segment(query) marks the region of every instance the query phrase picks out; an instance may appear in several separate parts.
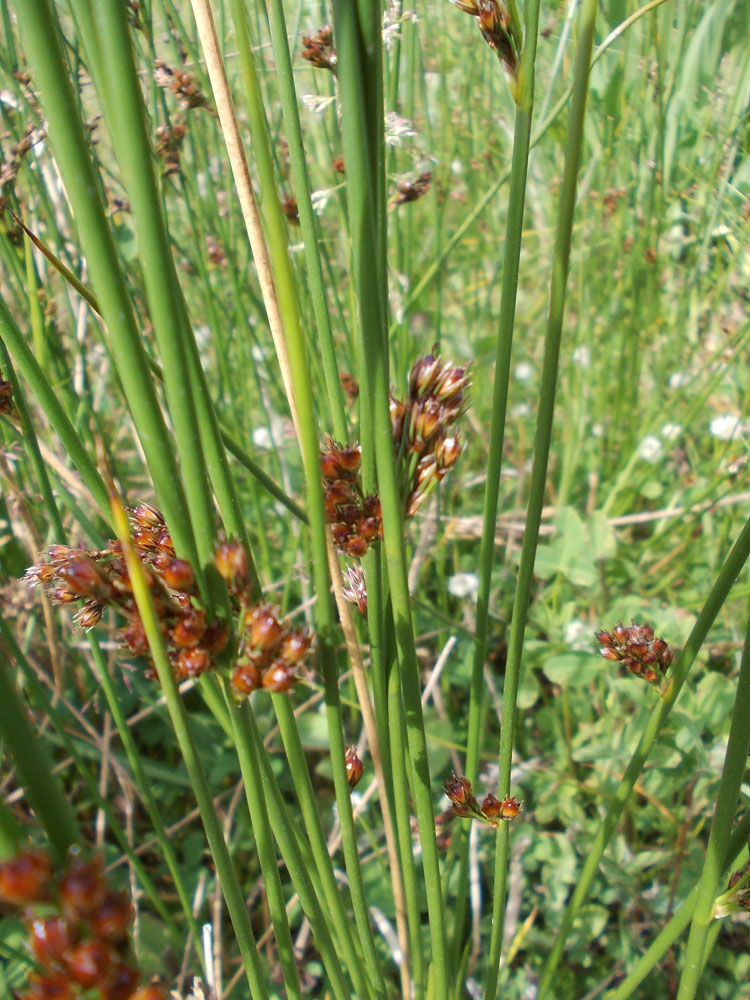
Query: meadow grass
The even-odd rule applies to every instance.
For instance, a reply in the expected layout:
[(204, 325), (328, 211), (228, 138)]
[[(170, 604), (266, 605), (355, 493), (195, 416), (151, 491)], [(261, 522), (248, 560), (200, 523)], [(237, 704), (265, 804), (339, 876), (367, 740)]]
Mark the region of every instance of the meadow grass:
[[(257, 5), (201, 0), (0, 0), (2, 199), (0, 338), (0, 575), (1, 856), (46, 843), (61, 866), (72, 844), (103, 855), (111, 881), (135, 894), (134, 959), (141, 973), (186, 996), (196, 975), (219, 997), (629, 997), (741, 997), (748, 971), (744, 880), (727, 893), (731, 872), (745, 870), (748, 828), (743, 781), (747, 756), (748, 379), (746, 372), (750, 207), (748, 10), (740, 3), (575, 3), (379, 5), (371, 1)], [(31, 964), (17, 910), (0, 909), (0, 997), (24, 988)], [(347, 570), (361, 564), (366, 580), (367, 617), (346, 601)], [(60, 600), (62, 585), (98, 604), (77, 626)], [(459, 423), (463, 451), (421, 433), (429, 416), (449, 443)], [(184, 648), (173, 640), (177, 627), (213, 636)], [(55, 544), (92, 551), (93, 571), (75, 551), (46, 555)], [(625, 634), (631, 623), (651, 623), (655, 637)], [(346, 463), (360, 463), (354, 495)]]

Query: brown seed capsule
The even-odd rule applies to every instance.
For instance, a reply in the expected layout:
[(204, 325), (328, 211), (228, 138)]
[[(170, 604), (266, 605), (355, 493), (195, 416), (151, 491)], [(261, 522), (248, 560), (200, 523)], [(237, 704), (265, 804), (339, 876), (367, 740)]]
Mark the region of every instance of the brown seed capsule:
[(250, 574), (247, 554), (240, 542), (236, 540), (228, 540), (220, 543), (216, 550), (215, 561), (220, 574), (228, 584), (234, 593), (238, 593), (248, 586)]
[(109, 981), (105, 984), (100, 985), (100, 995), (103, 1000), (128, 1000), (137, 986), (138, 978), (138, 972), (120, 960), (114, 966), (110, 974)]
[(260, 671), (257, 666), (249, 662), (236, 665), (230, 681), (233, 688), (238, 694), (247, 695), (260, 688), (262, 680)]
[(60, 963), (73, 946), (73, 936), (71, 926), (61, 915), (44, 918), (34, 918), (31, 922), (29, 929), (29, 937), (31, 949), (36, 959), (44, 968), (56, 963)]
[(277, 693), (284, 693), (290, 691), (298, 681), (298, 678), (294, 672), (293, 668), (281, 660), (276, 660), (262, 673), (262, 687), (267, 690)]
[(201, 646), (182, 650), (177, 656), (175, 662), (175, 674), (179, 679), (196, 678), (210, 670), (213, 664), (210, 656), (206, 649)]
[(226, 647), (230, 637), (230, 629), (223, 623), (217, 619), (208, 626), (204, 635), (202, 645), (212, 656), (216, 657), (220, 655)]
[(481, 806), (481, 811), (486, 818), (493, 819), (501, 815), (502, 804), (492, 793), (488, 793), (482, 801)]
[(344, 547), (348, 555), (357, 558), (361, 558), (366, 554), (368, 547), (368, 543), (366, 539), (357, 535), (347, 539)]
[(89, 917), (89, 923), (92, 933), (98, 937), (113, 942), (118, 942), (125, 938), (133, 918), (133, 913), (130, 901), (125, 893), (109, 890), (99, 905)]
[(69, 919), (78, 919), (87, 917), (101, 905), (107, 893), (107, 885), (103, 873), (101, 858), (97, 857), (89, 859), (75, 857), (71, 861), (59, 885), (59, 895), (63, 911)]
[(195, 588), (195, 577), (193, 569), (187, 561), (175, 558), (159, 561), (158, 570), (166, 586), (173, 590), (181, 591), (185, 593), (192, 593)]
[(183, 648), (195, 646), (203, 637), (206, 630), (205, 619), (205, 614), (202, 609), (193, 608), (182, 618), (178, 620), (171, 631), (171, 638), (175, 645)]
[(444, 785), (444, 792), (451, 802), (455, 813), (461, 816), (468, 816), (471, 810), (475, 809), (477, 805), (472, 793), (472, 785), (465, 776), (460, 776), (452, 771)]
[(289, 664), (298, 664), (306, 657), (310, 649), (311, 643), (311, 637), (306, 630), (302, 629), (293, 632), (287, 633), (282, 640), (279, 650), (279, 658)]
[(249, 609), (245, 616), (245, 625), (248, 630), (248, 645), (255, 650), (265, 652), (271, 652), (278, 644), (285, 632), (267, 605), (259, 605)]
[(0, 899), (8, 903), (19, 905), (43, 900), (47, 898), (52, 869), (50, 857), (42, 852), (25, 850), (13, 858), (0, 862)]
[(73, 949), (67, 958), (66, 965), (70, 976), (78, 985), (89, 988), (100, 985), (108, 979), (111, 971), (114, 957), (109, 945), (105, 942), (97, 938), (92, 938), (81, 943)]
[(522, 809), (522, 805), (516, 797), (514, 796), (504, 798), (500, 804), (500, 818), (507, 820), (511, 820), (517, 817), (520, 813)]
[(345, 765), (348, 783), (350, 790), (356, 787), (362, 777), (364, 770), (363, 764), (358, 755), (355, 747), (351, 746), (346, 748), (345, 755)]
[(131, 994), (128, 1000), (167, 1000), (167, 995), (161, 986), (157, 984), (151, 984), (139, 988)]

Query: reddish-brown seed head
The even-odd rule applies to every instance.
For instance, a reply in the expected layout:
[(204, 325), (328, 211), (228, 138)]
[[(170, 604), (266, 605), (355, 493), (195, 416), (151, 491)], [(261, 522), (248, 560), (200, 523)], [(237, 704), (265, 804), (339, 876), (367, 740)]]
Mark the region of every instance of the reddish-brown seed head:
[(47, 898), (52, 871), (51, 861), (48, 855), (41, 852), (26, 850), (14, 857), (0, 863), (0, 899), (8, 903), (19, 905), (40, 901)]
[(89, 916), (103, 901), (107, 892), (107, 885), (103, 873), (101, 859), (96, 857), (91, 859), (73, 858), (59, 885), (59, 894), (63, 911), (69, 919), (78, 919)]
[(261, 674), (259, 669), (254, 663), (246, 662), (237, 665), (232, 673), (231, 682), (232, 687), (238, 694), (247, 695), (260, 688), (261, 684)]
[(97, 938), (92, 938), (78, 944), (67, 957), (66, 964), (71, 979), (81, 986), (87, 988), (98, 986), (107, 981), (111, 973), (114, 957), (110, 946), (105, 942)]
[(63, 958), (70, 950), (73, 944), (73, 934), (70, 924), (62, 916), (53, 916), (45, 918), (34, 918), (29, 925), (29, 939), (32, 952), (39, 963), (44, 967), (48, 967), (56, 963), (62, 962)]

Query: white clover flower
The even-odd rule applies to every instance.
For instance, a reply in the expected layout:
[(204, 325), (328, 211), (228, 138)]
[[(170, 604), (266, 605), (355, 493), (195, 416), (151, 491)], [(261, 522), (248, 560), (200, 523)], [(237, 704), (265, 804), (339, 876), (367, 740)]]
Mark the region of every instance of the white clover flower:
[(402, 145), (403, 138), (413, 137), (417, 135), (412, 122), (392, 111), (387, 113), (385, 117), (385, 144), (393, 147)]
[(515, 366), (514, 373), (516, 379), (520, 381), (528, 381), (534, 376), (534, 368), (532, 364), (528, 362), (522, 361)]
[(579, 345), (574, 350), (572, 354), (572, 361), (583, 369), (588, 369), (591, 365), (591, 352), (587, 345)]
[(741, 424), (739, 416), (732, 414), (724, 414), (714, 418), (710, 421), (709, 428), (711, 435), (722, 441), (728, 441), (740, 434), (746, 429), (745, 425)]
[(637, 449), (637, 454), (639, 458), (652, 463), (657, 461), (661, 456), (663, 452), (663, 445), (659, 438), (654, 435), (646, 435), (640, 442)]
[(661, 429), (661, 436), (667, 441), (673, 441), (680, 437), (683, 429), (680, 424), (672, 422), (666, 422)]
[(686, 385), (690, 381), (690, 377), (687, 373), (679, 372), (674, 372), (669, 376), (668, 383), (669, 388), (676, 390)]
[(302, 95), (302, 102), (313, 114), (320, 114), (328, 108), (336, 100), (335, 96), (311, 94)]
[(460, 598), (469, 597), (473, 600), (476, 600), (479, 587), (479, 578), (477, 574), (473, 573), (465, 573), (461, 572), (453, 575), (448, 578), (447, 584), (449, 593), (453, 596)]

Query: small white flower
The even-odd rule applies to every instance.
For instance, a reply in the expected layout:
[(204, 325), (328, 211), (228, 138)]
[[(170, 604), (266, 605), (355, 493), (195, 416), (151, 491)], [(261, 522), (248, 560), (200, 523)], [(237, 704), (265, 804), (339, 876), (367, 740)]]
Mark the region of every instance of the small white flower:
[(591, 365), (591, 354), (587, 345), (580, 345), (575, 348), (572, 354), (572, 361), (583, 369), (588, 369)]
[(740, 434), (746, 429), (745, 425), (741, 424), (739, 417), (733, 414), (724, 414), (714, 418), (710, 421), (709, 428), (711, 435), (722, 441), (727, 441)]
[(528, 381), (534, 376), (534, 368), (532, 364), (524, 361), (525, 362), (520, 362), (515, 366), (514, 373), (516, 379), (520, 381)]
[(312, 113), (319, 114), (328, 108), (335, 100), (335, 96), (325, 95), (307, 94), (302, 96), (302, 102)]
[(450, 595), (461, 598), (468, 597), (476, 601), (479, 585), (479, 579), (477, 574), (473, 573), (457, 573), (448, 578), (447, 584)]
[(582, 620), (578, 619), (572, 619), (565, 628), (565, 643), (575, 650), (587, 651), (592, 648), (592, 641), (591, 637), (592, 633), (591, 626)]
[(595, 422), (591, 427), (591, 432), (592, 436), (599, 438), (604, 436), (605, 432), (605, 429), (603, 424), (599, 422)]
[(673, 441), (680, 437), (683, 429), (680, 424), (672, 422), (666, 422), (661, 429), (661, 436), (667, 441)]
[(523, 417), (528, 416), (531, 412), (531, 406), (527, 403), (518, 403), (510, 409), (509, 414), (512, 417)]
[(400, 116), (395, 112), (388, 112), (385, 117), (385, 141), (387, 146), (401, 146), (403, 138), (413, 137), (417, 135), (412, 122), (405, 118)]
[(266, 352), (261, 346), (257, 344), (253, 344), (251, 348), (251, 354), (253, 361), (257, 364), (262, 364), (266, 359)]
[(328, 188), (326, 189), (320, 189), (312, 192), (311, 195), (312, 206), (316, 214), (320, 215), (325, 209), (331, 196), (335, 189), (333, 188)]
[(648, 435), (640, 441), (637, 450), (637, 454), (639, 458), (652, 463), (657, 461), (662, 454), (663, 450), (662, 442), (654, 435)]
[(451, 162), (450, 166), (451, 172), (455, 175), (459, 175), (463, 174), (464, 170), (464, 164), (462, 160), (455, 157)]
[(688, 373), (674, 372), (669, 376), (668, 383), (670, 389), (678, 389), (686, 385), (690, 380)]

